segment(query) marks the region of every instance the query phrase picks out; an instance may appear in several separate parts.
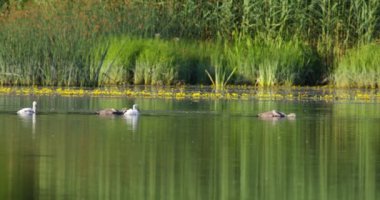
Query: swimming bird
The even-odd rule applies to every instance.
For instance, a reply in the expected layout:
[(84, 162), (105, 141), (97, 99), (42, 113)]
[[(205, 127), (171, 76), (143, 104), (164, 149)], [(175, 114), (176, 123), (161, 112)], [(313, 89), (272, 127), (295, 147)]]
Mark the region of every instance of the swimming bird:
[(132, 109), (128, 109), (124, 114), (126, 116), (135, 116), (139, 115), (139, 110), (137, 108), (138, 105), (136, 104), (134, 104)]
[(274, 110), (266, 112), (264, 112), (257, 115), (258, 117), (267, 119), (272, 118), (286, 118), (284, 117), (291, 118), (295, 118), (296, 116), (296, 114), (295, 113), (285, 114), (285, 113)]
[(37, 102), (35, 101), (33, 101), (33, 104), (32, 108), (24, 108), (18, 111), (17, 110), (17, 114), (22, 115), (31, 115), (36, 114), (36, 112)]
[(123, 115), (126, 112), (125, 109), (119, 110), (117, 110), (113, 108), (106, 108), (108, 109), (103, 109), (96, 112), (96, 114), (103, 116), (119, 115)]

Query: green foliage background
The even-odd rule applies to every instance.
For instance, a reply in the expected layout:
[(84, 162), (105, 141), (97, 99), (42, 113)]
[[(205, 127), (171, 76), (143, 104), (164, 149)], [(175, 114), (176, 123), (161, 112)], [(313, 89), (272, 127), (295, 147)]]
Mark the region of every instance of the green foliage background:
[[(374, 57), (379, 57), (378, 51), (360, 51), (368, 46), (378, 48), (380, 21), (380, 2), (376, 0), (309, 0), (305, 1), (295, 0), (245, 0), (241, 1), (231, 0), (208, 1), (204, 0), (159, 0), (153, 1), (131, 0), (111, 0), (107, 1), (89, 0), (72, 1), (36, 0), (12, 1), (0, 1), (1, 12), (0, 19), (0, 83), (4, 85), (42, 85), (87, 86), (139, 84), (167, 85), (172, 84), (207, 84), (224, 85), (228, 83), (264, 86), (285, 85), (310, 85), (331, 84), (344, 87), (378, 87), (378, 81), (371, 79), (369, 84), (366, 77), (373, 76), (373, 69), (377, 70), (379, 64), (369, 61)], [(352, 50), (360, 52), (360, 62), (366, 64), (343, 67)], [(353, 77), (357, 74), (352, 68), (363, 68), (353, 84)], [(338, 76), (342, 71), (351, 76)], [(210, 72), (210, 78), (204, 71)]]

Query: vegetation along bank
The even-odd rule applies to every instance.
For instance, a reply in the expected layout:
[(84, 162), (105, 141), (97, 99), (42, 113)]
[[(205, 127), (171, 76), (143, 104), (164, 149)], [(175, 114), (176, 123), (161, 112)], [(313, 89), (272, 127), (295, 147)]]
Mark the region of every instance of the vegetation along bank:
[(76, 86), (137, 85), (188, 85), (211, 84), (221, 88), (227, 84), (260, 86), (329, 85), (340, 87), (357, 87), (378, 88), (380, 83), (380, 2), (376, 0), (310, 0), (306, 1), (290, 0), (286, 1), (278, 0), (268, 1), (264, 0), (246, 1), (223, 0), (213, 1), (185, 1), (163, 0), (159, 1), (119, 0), (106, 1), (90, 0), (69, 1), (41, 0), (37, 1), (29, 0), (19, 1), (9, 0), (0, 2), (0, 85)]

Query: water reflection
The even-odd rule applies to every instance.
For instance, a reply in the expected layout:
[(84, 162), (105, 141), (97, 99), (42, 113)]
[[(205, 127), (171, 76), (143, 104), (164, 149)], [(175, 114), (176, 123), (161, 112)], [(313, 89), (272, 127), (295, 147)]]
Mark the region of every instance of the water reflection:
[(32, 135), (33, 133), (33, 138), (35, 137), (36, 121), (36, 114), (32, 114), (30, 115), (18, 115), (18, 116), (26, 127), (30, 127), (31, 124)]
[(274, 127), (274, 125), (278, 125), (280, 123), (284, 123), (288, 121), (291, 122), (295, 122), (296, 120), (296, 118), (286, 118), (288, 117), (280, 118), (276, 117), (272, 118), (264, 118), (258, 117), (258, 119), (266, 123), (269, 123), (273, 125)]
[(136, 130), (138, 126), (139, 115), (128, 115), (124, 116), (124, 117), (128, 126), (129, 130), (136, 131)]
[[(216, 104), (212, 101), (194, 102), (146, 99), (139, 99), (139, 104), (144, 106), (148, 113), (139, 117), (122, 117), (110, 120), (105, 120), (94, 115), (74, 114), (47, 114), (38, 116), (38, 133), (33, 140), (30, 134), (24, 134), (37, 123), (33, 117), (20, 120), (13, 114), (0, 114), (0, 199), (165, 199), (169, 200), (204, 199), (217, 200), (238, 199), (243, 200), (250, 199), (271, 200), (275, 199), (294, 200), (354, 200), (358, 199), (375, 200), (380, 196), (379, 184), (380, 156), (380, 126), (378, 122), (380, 114), (379, 104), (295, 104), (280, 102), (229, 101)], [(294, 121), (286, 119), (268, 122), (252, 116), (260, 111), (269, 109), (275, 107), (300, 113)], [(86, 111), (101, 107), (98, 102), (111, 106), (122, 99), (113, 100), (109, 105), (99, 100), (80, 99), (81, 104), (88, 107)], [(169, 110), (176, 114), (148, 114), (152, 111), (164, 113)], [(139, 134), (124, 134), (128, 130), (132, 130)], [(69, 106), (60, 108), (66, 111)]]

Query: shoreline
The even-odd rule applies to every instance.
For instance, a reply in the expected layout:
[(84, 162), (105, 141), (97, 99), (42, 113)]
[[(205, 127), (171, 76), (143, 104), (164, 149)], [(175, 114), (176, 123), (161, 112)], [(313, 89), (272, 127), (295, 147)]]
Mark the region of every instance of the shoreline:
[(99, 88), (57, 87), (0, 87), (0, 95), (15, 95), (54, 96), (54, 95), (68, 97), (103, 97), (118, 98), (122, 97), (131, 98), (153, 98), (164, 99), (187, 100), (231, 100), (286, 101), (298, 101), (302, 102), (307, 101), (340, 102), (380, 102), (380, 89), (343, 89), (327, 87), (275, 87), (261, 88), (245, 86), (232, 86), (228, 87), (224, 90), (217, 91), (213, 88), (209, 86), (193, 86), (171, 87), (143, 86), (132, 86), (130, 87), (109, 87)]

